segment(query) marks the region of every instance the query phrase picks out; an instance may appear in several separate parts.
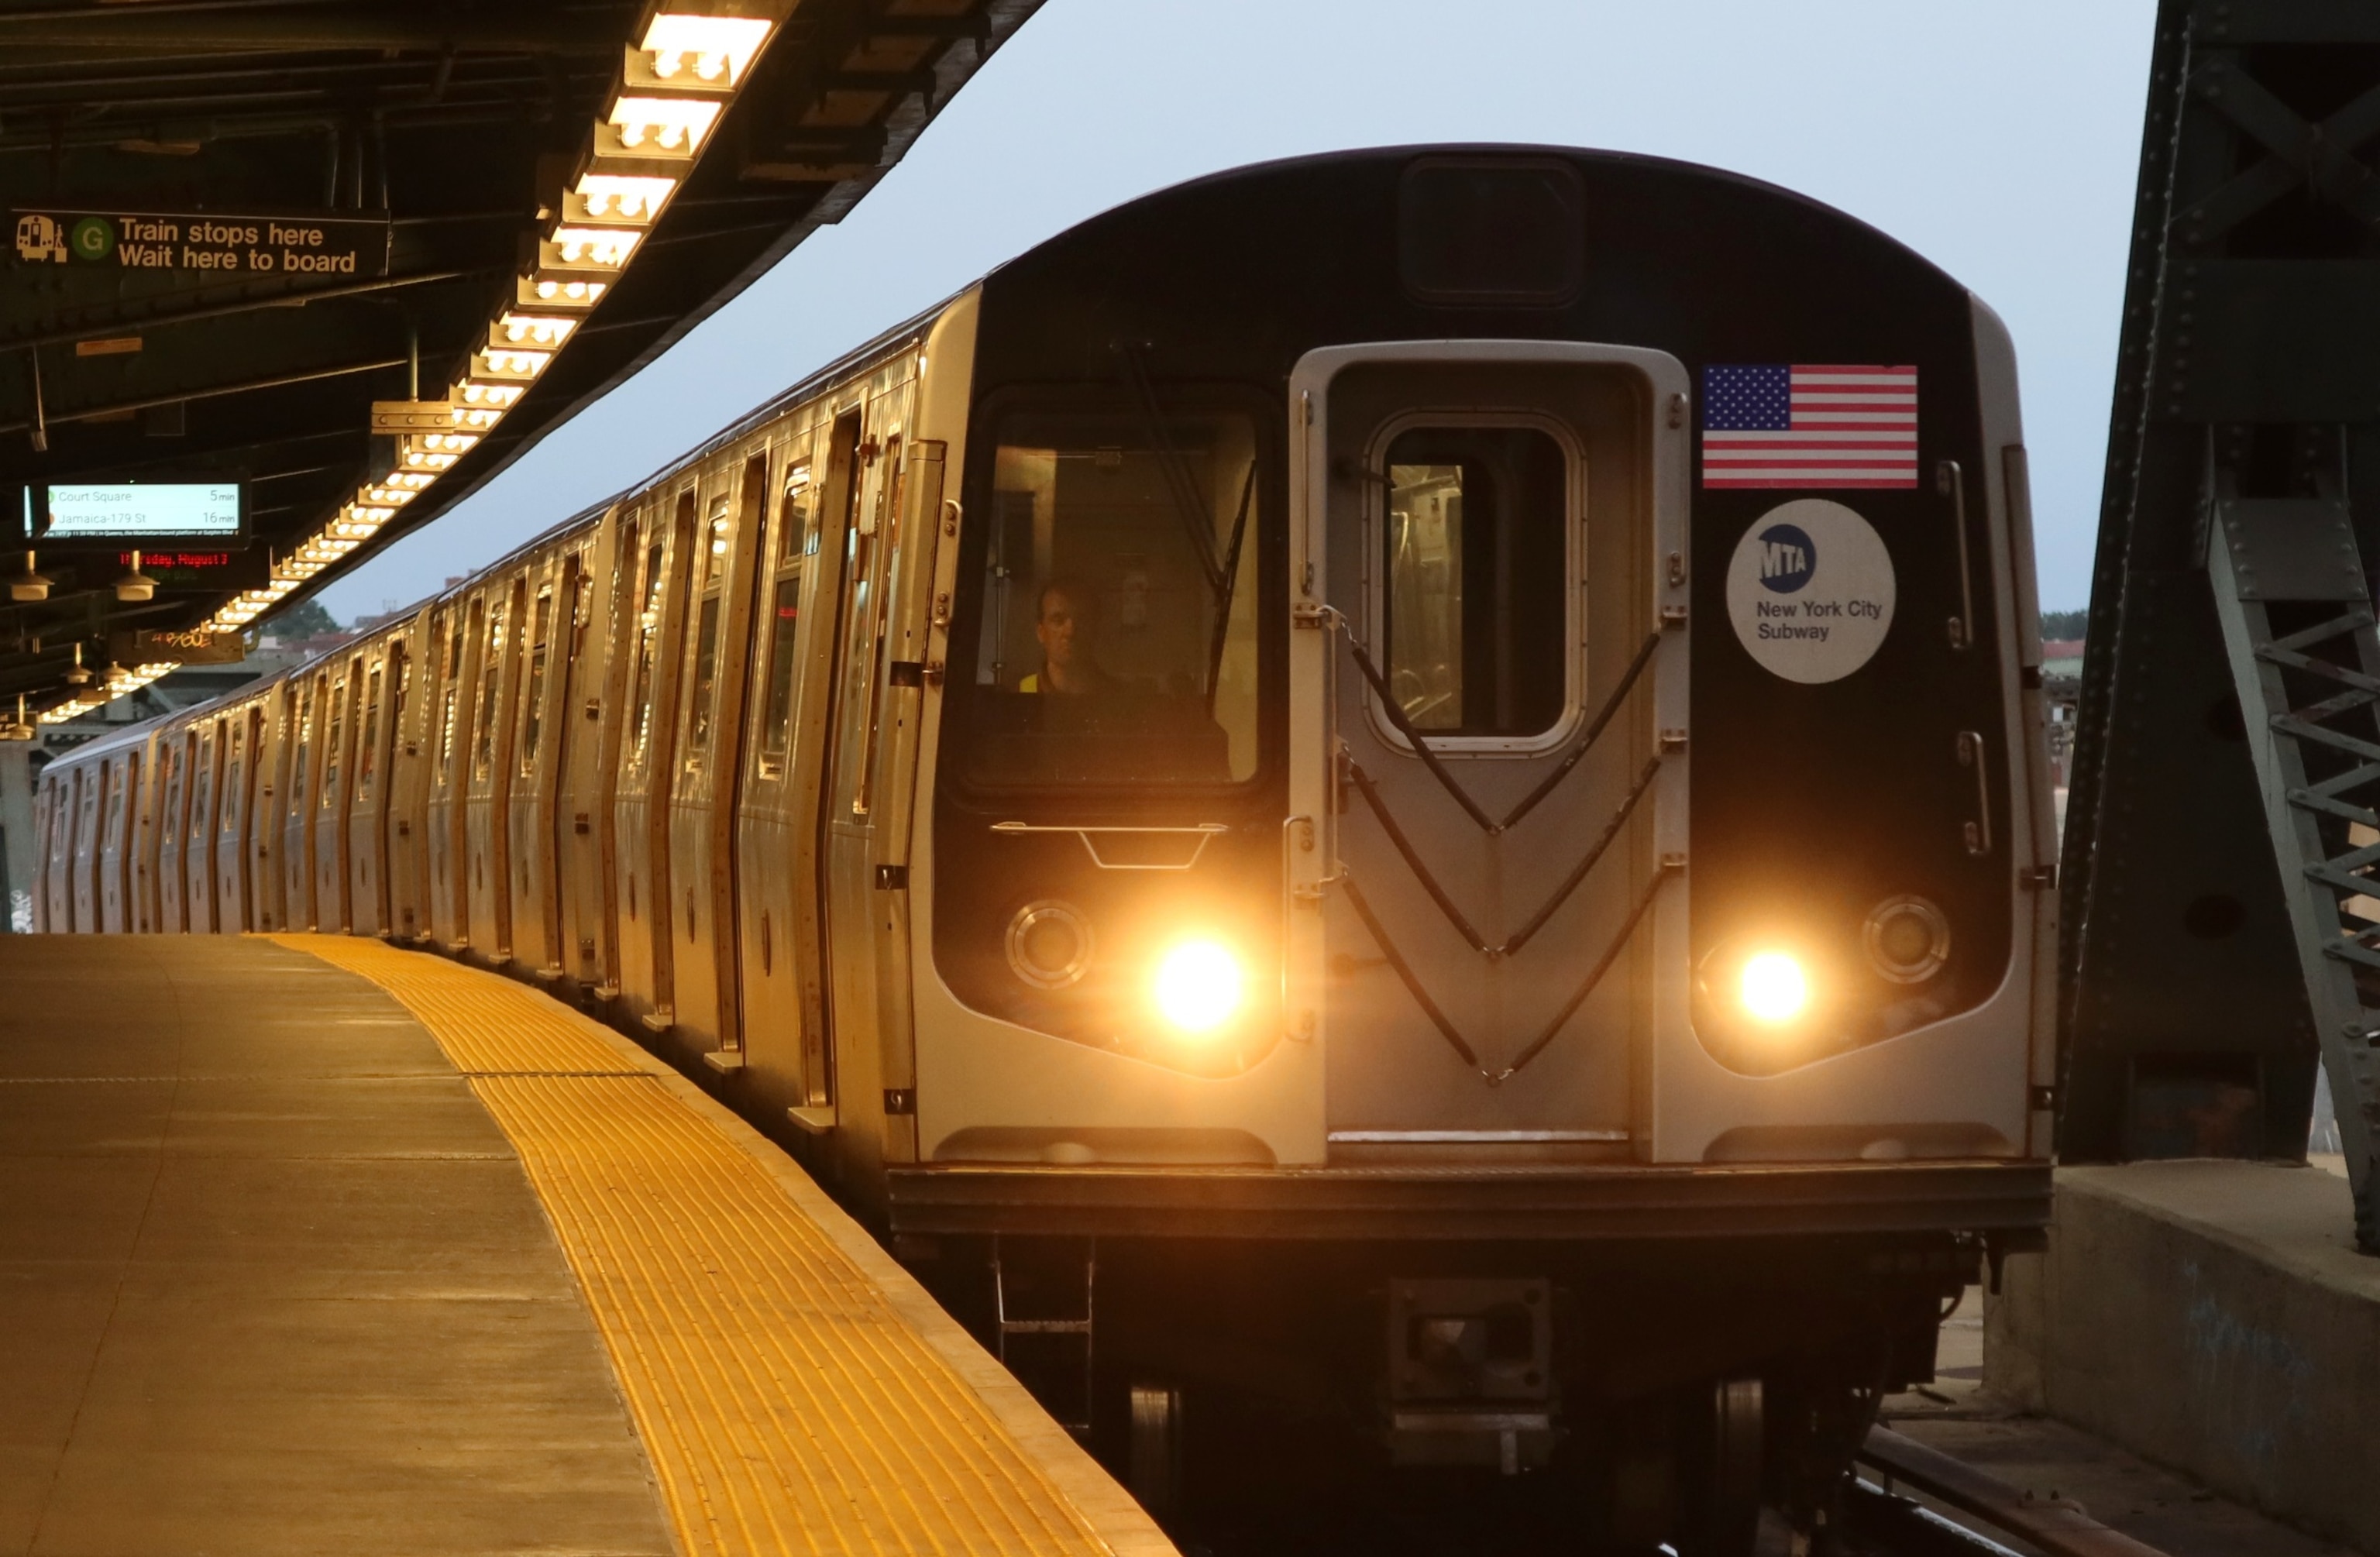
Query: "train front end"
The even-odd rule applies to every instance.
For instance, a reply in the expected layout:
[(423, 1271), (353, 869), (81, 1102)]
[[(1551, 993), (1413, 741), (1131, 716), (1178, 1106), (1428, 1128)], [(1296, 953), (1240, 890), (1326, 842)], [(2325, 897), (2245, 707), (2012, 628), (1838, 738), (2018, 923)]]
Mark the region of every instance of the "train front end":
[[(1938, 1306), (2046, 1217), (2052, 853), (2013, 360), (1999, 322), (1954, 281), (1851, 219), (1762, 185), (1651, 159), (1531, 149), (1353, 153), (1248, 170), (1149, 197), (1062, 236), (990, 278), (981, 294), (958, 553), (948, 571), (946, 659), (923, 750), (931, 800), (912, 866), (917, 1162), (890, 1170), (888, 1217), (904, 1247), (992, 1276), (984, 1325), (1022, 1350), (1081, 1348), (1087, 1421), (1106, 1381), (1211, 1387), (1363, 1417), (1390, 1460), (1521, 1473), (1574, 1458), (1669, 1469), (1602, 1480), (1618, 1527), (1675, 1530), (1682, 1511), (1787, 1475), (1885, 1389), (1928, 1376)], [(1031, 1268), (1046, 1298), (1080, 1269), (1079, 1329), (1033, 1329), (1011, 1287)]]

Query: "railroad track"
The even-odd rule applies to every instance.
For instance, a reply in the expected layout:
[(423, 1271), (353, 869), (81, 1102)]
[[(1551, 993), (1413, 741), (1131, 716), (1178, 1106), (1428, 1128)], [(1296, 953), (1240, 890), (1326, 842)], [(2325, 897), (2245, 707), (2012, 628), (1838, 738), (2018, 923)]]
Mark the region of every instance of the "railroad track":
[[(1859, 1457), (1863, 1471), (1844, 1509), (1850, 1535), (1860, 1547), (1878, 1557), (2022, 1557), (2026, 1550), (2054, 1557), (2166, 1557), (2163, 1552), (2097, 1521), (2070, 1501), (2036, 1499), (1968, 1464), (1885, 1427), (1873, 1429)], [(1949, 1516), (1905, 1493), (1917, 1492), (1954, 1512)]]

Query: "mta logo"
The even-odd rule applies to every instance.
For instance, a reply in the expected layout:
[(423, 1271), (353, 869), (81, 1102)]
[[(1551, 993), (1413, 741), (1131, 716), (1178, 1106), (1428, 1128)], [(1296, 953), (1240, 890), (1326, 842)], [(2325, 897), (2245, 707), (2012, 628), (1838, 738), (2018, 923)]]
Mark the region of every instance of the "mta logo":
[(1798, 527), (1778, 523), (1758, 535), (1760, 581), (1769, 590), (1779, 593), (1794, 593), (1808, 584), (1815, 566), (1815, 549), (1809, 536)]

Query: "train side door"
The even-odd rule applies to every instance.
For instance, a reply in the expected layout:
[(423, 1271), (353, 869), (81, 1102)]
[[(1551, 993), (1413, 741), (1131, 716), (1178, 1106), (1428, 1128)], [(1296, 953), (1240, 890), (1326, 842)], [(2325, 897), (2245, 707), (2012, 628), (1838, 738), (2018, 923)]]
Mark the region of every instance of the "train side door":
[(111, 756), (100, 762), (102, 795), (98, 837), (94, 852), (94, 878), (95, 930), (103, 932), (121, 932), (121, 896), (116, 885), (115, 871), (120, 859), (119, 829), (122, 809), (123, 758)]
[(185, 923), (191, 933), (216, 933), (220, 929), (215, 909), (213, 847), (219, 796), (223, 720), (207, 717), (197, 725), (189, 785), (190, 802), (184, 864), (184, 887), (188, 895)]
[[(905, 574), (916, 567), (910, 553), (932, 553), (929, 537), (914, 537), (910, 483), (919, 463), (898, 432), (908, 385), (872, 403), (872, 421), (880, 443), (845, 543), (849, 579), (829, 724), (833, 733), (824, 820), (828, 968), (837, 1064), (853, 1095), (875, 1099), (911, 1089), (907, 1061), (889, 1058), (905, 1047), (906, 1025), (880, 1007), (886, 982), (879, 960), (882, 928), (878, 914), (880, 849), (886, 845), (879, 785), (896, 599)], [(864, 1159), (878, 1150), (884, 1137), (863, 1131), (845, 1135), (846, 1148)]]
[(469, 861), (466, 888), (468, 934), (473, 948), (490, 963), (502, 964), (512, 955), (508, 799), (515, 747), (511, 713), (516, 692), (516, 665), (527, 579), (517, 575), (509, 580), (492, 585), (480, 647), (468, 796), (467, 834)]
[(837, 1024), (847, 1021), (852, 1034), (861, 1031), (856, 1016), (839, 1014), (835, 1003), (837, 980), (829, 926), (836, 755), (842, 747), (847, 647), (853, 615), (854, 569), (867, 474), (863, 455), (864, 418), (857, 407), (836, 418), (828, 439), (826, 474), (817, 513), (816, 578), (808, 588), (809, 624), (800, 635), (804, 687), (794, 751), (792, 893), (806, 1048), (820, 1055), (813, 1089), (827, 1108), (837, 1108), (843, 1081)]
[[(819, 712), (831, 660), (817, 645), (831, 642), (840, 583), (841, 547), (821, 548), (819, 493), (812, 480), (812, 430), (804, 430), (781, 454), (777, 500), (759, 557), (764, 560), (751, 671), (745, 774), (737, 809), (736, 854), (743, 1040), (757, 1083), (808, 1129), (822, 1129), (833, 1123), (820, 974), (797, 926), (815, 923), (814, 875), (802, 876), (799, 862), (815, 856), (800, 840), (816, 838), (824, 734)], [(857, 422), (850, 420), (842, 456), (847, 467), (857, 438)]]
[(532, 573), (527, 611), (521, 622), (520, 667), (507, 809), (509, 918), (513, 956), (542, 979), (559, 976), (565, 969), (560, 943), (555, 814), (560, 763), (564, 758), (569, 673), (566, 635), (579, 559), (575, 550), (542, 558)]
[(596, 529), (593, 541), (569, 559), (573, 578), (555, 712), (559, 748), (553, 821), (558, 879), (560, 954), (566, 972), (583, 991), (602, 991), (613, 986), (615, 953), (611, 903), (611, 842), (614, 832), (610, 785), (617, 760), (620, 655), (613, 650), (625, 635), (610, 628), (621, 605), (616, 578), (609, 592), (599, 582), (618, 566), (624, 521), (613, 515)]
[(100, 882), (100, 928), (122, 937), (133, 928), (133, 845), (140, 795), (140, 748), (133, 748), (116, 759), (116, 785), (107, 803), (107, 855)]
[(294, 699), (293, 685), (285, 679), (271, 691), (261, 709), (256, 760), (257, 790), (248, 845), (250, 866), (251, 905), (258, 929), (269, 932), (288, 928), (281, 858), (283, 846), (280, 819), (288, 788)]
[(423, 672), (416, 658), (419, 617), (390, 644), (387, 664), (388, 727), (384, 786), (383, 926), (391, 936), (410, 940), (420, 931), (426, 884), (423, 811), (427, 769)]
[(115, 762), (103, 758), (98, 761), (88, 761), (78, 771), (83, 780), (83, 801), (75, 815), (79, 817), (74, 833), (74, 929), (85, 936), (94, 936), (100, 930), (100, 881), (105, 840), (99, 835), (107, 821), (107, 785), (115, 776)]
[(652, 1031), (666, 1031), (674, 1024), (674, 928), (668, 841), (670, 778), (678, 703), (680, 658), (690, 597), (698, 517), (696, 491), (690, 485), (678, 494), (666, 528), (656, 525), (645, 534), (639, 610), (634, 626), (633, 676), (615, 802), (617, 862), (622, 881), (621, 1000)]
[(43, 786), (42, 829), (44, 867), (42, 896), (42, 913), (39, 927), (44, 933), (67, 933), (72, 931), (70, 850), (72, 773), (61, 771), (47, 774)]
[(182, 933), (189, 930), (184, 865), (187, 849), (188, 785), (196, 746), (196, 732), (187, 726), (168, 730), (161, 742), (164, 777), (163, 808), (157, 821), (159, 930), (166, 933)]
[(285, 928), (294, 931), (312, 931), (318, 924), (313, 883), (311, 823), (315, 787), (322, 767), (318, 724), (328, 692), (328, 676), (320, 672), (293, 677), (295, 691), (288, 729), (287, 782), (280, 809), (282, 849), (281, 871)]
[(674, 916), (682, 904), (685, 933), (674, 958), (674, 1017), (683, 1039), (710, 1054), (712, 1064), (733, 1070), (742, 1064), (734, 951), (736, 945), (736, 864), (732, 845), (740, 769), (746, 667), (749, 658), (755, 561), (765, 503), (767, 461), (764, 454), (714, 477), (696, 543), (694, 607), (689, 624), (680, 739), (673, 770), (669, 840)]
[(390, 721), (386, 705), (390, 667), (399, 654), (399, 640), (393, 638), (372, 647), (364, 658), (353, 757), (354, 773), (347, 810), (346, 839), (348, 922), (353, 933), (385, 935), (389, 931), (385, 820), (389, 796), (388, 763)]
[(1326, 1034), (1327, 1120), (1331, 1153), (1446, 1160), (1521, 1150), (1537, 1159), (1628, 1159), (1639, 1150), (1637, 1085), (1657, 991), (1683, 998), (1683, 974), (1654, 980), (1656, 949), (1682, 957), (1682, 891), (1667, 860), (1683, 846), (1683, 762), (1658, 739), (1657, 697), (1683, 697), (1683, 635), (1662, 631), (1658, 556), (1682, 553), (1682, 442), (1658, 430), (1682, 422), (1684, 370), (1663, 353), (1556, 343), (1455, 343), (1332, 348), (1308, 355), (1293, 378), (1297, 450), (1293, 671), (1292, 1028), (1318, 1021)]
[(345, 932), (348, 927), (346, 902), (346, 787), (353, 774), (349, 743), (354, 728), (353, 707), (362, 662), (359, 658), (333, 664), (326, 684), (318, 681), (322, 738), (319, 777), (310, 809), (315, 922), (324, 932)]
[(222, 722), (224, 749), (222, 790), (212, 844), (216, 906), (220, 930), (236, 934), (252, 928), (248, 902), (245, 837), (251, 796), (253, 709), (235, 708)]
[(469, 860), (467, 821), (468, 765), (475, 707), (471, 694), (480, 667), (479, 639), (484, 628), (484, 598), (475, 594), (467, 604), (442, 613), (443, 645), (428, 813), (431, 874), (428, 927), (431, 935), (452, 952), (468, 949), (468, 890)]

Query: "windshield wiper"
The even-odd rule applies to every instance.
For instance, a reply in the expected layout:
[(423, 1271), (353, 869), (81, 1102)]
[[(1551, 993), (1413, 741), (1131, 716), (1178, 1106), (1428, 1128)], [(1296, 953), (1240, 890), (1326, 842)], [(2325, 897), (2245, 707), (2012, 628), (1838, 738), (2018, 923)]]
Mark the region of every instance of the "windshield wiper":
[(1225, 556), (1222, 561), (1223, 581), (1218, 598), (1207, 680), (1207, 704), (1210, 717), (1220, 683), (1220, 661), (1225, 650), (1244, 538), (1249, 516), (1257, 466), (1252, 450)]
[(1140, 403), (1142, 418), (1194, 554), (1208, 585), (1210, 599), (1222, 599), (1228, 589), (1227, 578), (1215, 555), (1213, 540), (1194, 478), (1166, 432), (1153, 386), (1133, 344), (1120, 341), (1114, 347), (1128, 383)]

